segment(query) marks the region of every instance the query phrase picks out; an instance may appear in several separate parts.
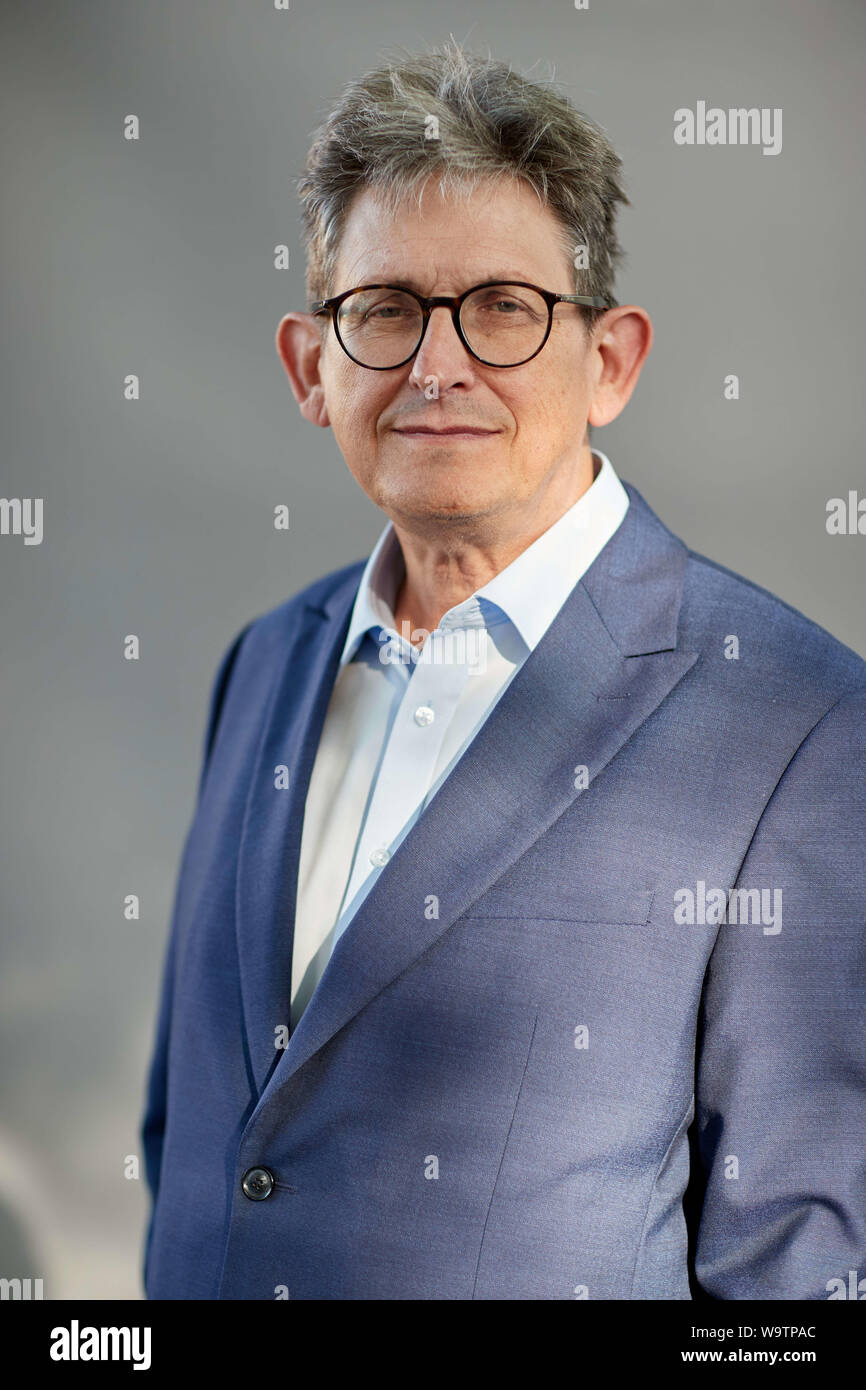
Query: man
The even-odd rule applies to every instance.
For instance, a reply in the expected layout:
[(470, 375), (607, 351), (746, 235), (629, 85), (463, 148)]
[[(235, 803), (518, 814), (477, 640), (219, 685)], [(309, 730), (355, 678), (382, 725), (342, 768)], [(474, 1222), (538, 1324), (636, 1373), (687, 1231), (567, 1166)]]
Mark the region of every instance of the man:
[(309, 312), (286, 315), (277, 347), (305, 419), (331, 430), (354, 478), (389, 520), (372, 556), (325, 578), (243, 630), (224, 657), (213, 691), (199, 798), (181, 870), (143, 1132), (154, 1203), (145, 1267), (149, 1297), (248, 1299), (819, 1299), (866, 1261), (863, 1098), (866, 1058), (862, 1025), (866, 664), (853, 652), (766, 592), (686, 549), (587, 437), (624, 409), (652, 344), (647, 312), (613, 299), (620, 164), (604, 135), (556, 93), (454, 46), (384, 67), (351, 86), (313, 144), (301, 188), (307, 227)]

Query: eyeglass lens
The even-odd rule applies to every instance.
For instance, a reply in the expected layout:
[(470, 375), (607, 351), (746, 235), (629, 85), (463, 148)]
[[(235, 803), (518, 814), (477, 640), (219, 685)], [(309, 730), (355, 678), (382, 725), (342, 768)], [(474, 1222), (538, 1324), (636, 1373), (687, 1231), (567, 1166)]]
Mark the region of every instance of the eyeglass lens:
[[(539, 294), (523, 286), (499, 284), (478, 289), (463, 302), (460, 313), (460, 323), (467, 342), (477, 356), (491, 365), (515, 365), (532, 356), (541, 346), (548, 328), (548, 305)], [(362, 365), (383, 368), (400, 364), (413, 355), (421, 340), (425, 320), (421, 307), (410, 294), (393, 288), (360, 289), (343, 301), (338, 310), (339, 334), (349, 354)]]

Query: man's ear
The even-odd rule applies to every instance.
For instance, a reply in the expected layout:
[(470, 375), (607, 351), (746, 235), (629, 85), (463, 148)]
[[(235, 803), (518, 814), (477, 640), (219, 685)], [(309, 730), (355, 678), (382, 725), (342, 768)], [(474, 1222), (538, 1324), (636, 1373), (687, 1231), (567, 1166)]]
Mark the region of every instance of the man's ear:
[(588, 423), (594, 426), (604, 426), (616, 418), (624, 408), (633, 392), (643, 365), (652, 346), (653, 330), (649, 315), (638, 305), (624, 305), (607, 311), (596, 327), (593, 345), (596, 377), (593, 396), (588, 413)]
[(319, 371), (322, 343), (320, 324), (314, 315), (291, 311), (280, 321), (276, 336), (276, 347), (302, 414), (309, 422), (322, 427), (330, 427)]

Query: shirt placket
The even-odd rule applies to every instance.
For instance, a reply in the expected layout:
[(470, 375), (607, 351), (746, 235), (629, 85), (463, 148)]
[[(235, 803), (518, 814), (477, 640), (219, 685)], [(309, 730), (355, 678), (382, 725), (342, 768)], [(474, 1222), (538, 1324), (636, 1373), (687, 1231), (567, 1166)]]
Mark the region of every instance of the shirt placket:
[(370, 875), (381, 872), (393, 854), (398, 836), (411, 827), (432, 783), (446, 731), (469, 676), (467, 665), (450, 660), (445, 633), (438, 629), (428, 636), (420, 657), (409, 675), (392, 727), (359, 841), (353, 868), (340, 911), (341, 915)]

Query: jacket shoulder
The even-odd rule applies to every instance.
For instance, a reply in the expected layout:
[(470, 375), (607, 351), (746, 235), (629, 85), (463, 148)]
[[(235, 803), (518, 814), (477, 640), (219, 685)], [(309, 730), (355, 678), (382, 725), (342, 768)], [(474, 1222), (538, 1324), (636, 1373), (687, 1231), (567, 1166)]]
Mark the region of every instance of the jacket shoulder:
[(824, 698), (832, 701), (840, 698), (846, 691), (866, 687), (866, 660), (816, 622), (768, 590), (703, 555), (687, 548), (680, 627), (684, 644), (699, 647), (738, 639), (738, 659), (752, 662), (755, 678), (765, 684), (765, 692), (783, 690), (805, 701)]
[(263, 689), (268, 676), (287, 649), (302, 622), (305, 611), (311, 608), (327, 614), (330, 606), (344, 603), (347, 609), (358, 584), (366, 561), (360, 560), (334, 571), (316, 580), (282, 603), (249, 621), (238, 631), (221, 657), (212, 685), (204, 745), (205, 756), (201, 779), (210, 756), (230, 684), (244, 697)]

